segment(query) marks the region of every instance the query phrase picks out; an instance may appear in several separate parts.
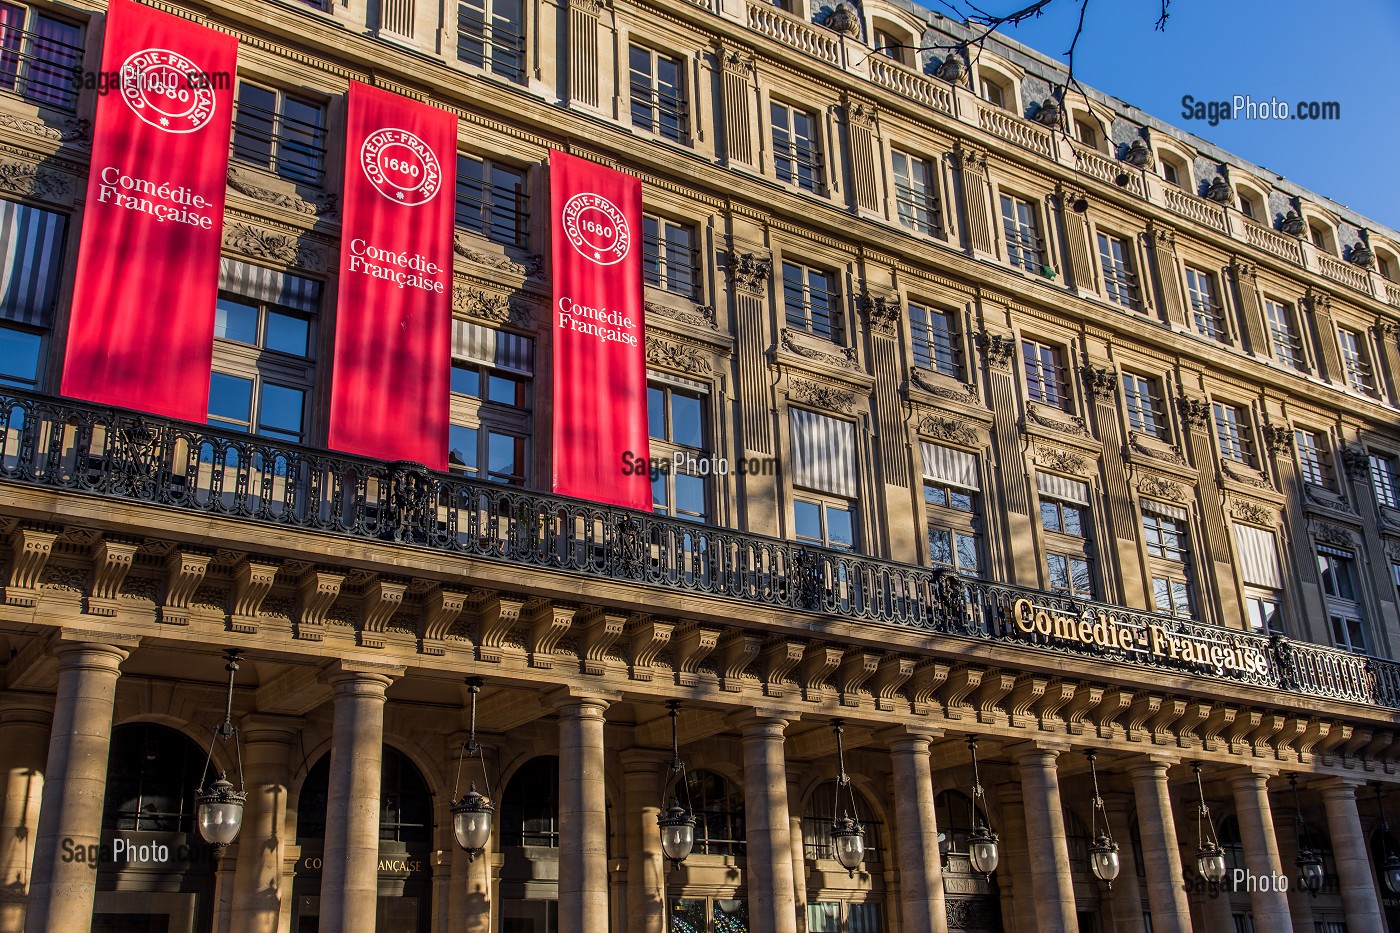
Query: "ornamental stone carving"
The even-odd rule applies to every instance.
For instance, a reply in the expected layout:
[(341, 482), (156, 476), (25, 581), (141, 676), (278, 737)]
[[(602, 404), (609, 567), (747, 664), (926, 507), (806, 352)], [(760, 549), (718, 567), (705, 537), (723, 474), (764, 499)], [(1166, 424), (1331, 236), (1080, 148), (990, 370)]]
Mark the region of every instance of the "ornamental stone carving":
[(763, 295), (767, 288), (767, 284), (772, 272), (772, 262), (771, 255), (731, 250), (725, 252), (726, 261), (725, 268), (732, 284), (738, 289), (756, 295)]
[(755, 66), (755, 57), (749, 50), (734, 48), (721, 48), (718, 53), (719, 60), (723, 70), (733, 73), (747, 75), (753, 73)]
[(712, 330), (718, 330), (715, 308), (709, 305), (696, 305), (686, 308), (679, 308), (647, 301), (645, 307), (648, 315), (660, 316), (687, 325), (697, 327), (707, 327)]
[(1154, 225), (1152, 229), (1152, 239), (1154, 244), (1167, 250), (1174, 251), (1176, 246), (1175, 231), (1168, 227)]
[(1060, 472), (1082, 475), (1086, 472), (1088, 464), (1084, 458), (1072, 453), (1056, 448), (1037, 448), (1035, 459), (1038, 464)]
[(827, 15), (823, 21), (823, 25), (839, 34), (859, 39), (861, 33), (860, 16), (850, 5), (844, 2), (839, 2)]
[(845, 105), (845, 111), (848, 122), (852, 125), (868, 129), (873, 129), (878, 112), (874, 105), (864, 101), (847, 101)]
[(985, 364), (992, 367), (1005, 370), (1010, 368), (1011, 360), (1016, 350), (1016, 342), (1014, 336), (994, 333), (984, 329), (978, 332), (975, 339), (976, 344), (982, 355)]
[(458, 234), (454, 237), (454, 253), (471, 262), (498, 271), (526, 278), (542, 279), (544, 266), (542, 257), (532, 254), (528, 256), (522, 261), (518, 262), (505, 255), (482, 252), (473, 245), (466, 234)]
[(65, 203), (70, 202), (74, 191), (73, 179), (66, 174), (41, 167), (28, 162), (17, 161), (0, 164), (0, 189), (24, 197), (31, 197), (53, 202)]
[(1190, 397), (1183, 395), (1177, 398), (1177, 406), (1184, 425), (1189, 428), (1199, 429), (1207, 427), (1210, 423), (1212, 416), (1211, 405), (1207, 400)]
[(1342, 547), (1355, 547), (1355, 539), (1351, 531), (1336, 525), (1316, 521), (1313, 526), (1313, 535), (1316, 540), (1322, 543)]
[(1307, 301), (1311, 310), (1315, 313), (1328, 313), (1331, 309), (1331, 296), (1323, 292), (1314, 292), (1308, 296)]
[(803, 344), (790, 328), (784, 328), (780, 334), (780, 342), (783, 348), (797, 355), (832, 366), (849, 370), (856, 370), (854, 348), (842, 348), (842, 355), (835, 354), (815, 349)]
[(696, 348), (668, 341), (658, 337), (649, 335), (646, 340), (646, 357), (649, 364), (670, 368), (697, 375), (705, 375), (712, 372), (712, 366), (704, 353)]
[(981, 405), (981, 400), (974, 385), (960, 384), (955, 387), (944, 385), (939, 382), (930, 374), (916, 368), (911, 371), (911, 380), (914, 385), (921, 390), (948, 400), (970, 405)]
[(1152, 474), (1147, 474), (1138, 481), (1137, 487), (1139, 492), (1152, 498), (1165, 499), (1178, 502), (1186, 501), (1187, 496), (1183, 486)]
[(324, 271), (326, 265), (326, 252), (321, 246), (302, 243), (300, 237), (272, 232), (249, 224), (236, 222), (226, 224), (223, 233), (223, 247), (250, 256), (314, 272)]
[(1294, 444), (1294, 434), (1291, 428), (1285, 425), (1265, 424), (1263, 428), (1265, 447), (1275, 458), (1292, 454)]
[(1254, 282), (1256, 278), (1256, 266), (1251, 262), (1239, 259), (1234, 259), (1232, 266), (1236, 279), (1246, 284), (1250, 284)]
[(1246, 469), (1231, 460), (1223, 460), (1222, 464), (1224, 473), (1228, 479), (1260, 489), (1273, 489), (1272, 485), (1269, 481), (1265, 472)]
[(1356, 446), (1345, 446), (1340, 453), (1346, 475), (1350, 479), (1354, 481), (1364, 481), (1370, 477), (1370, 465), (1369, 458), (1365, 450)]
[(1083, 419), (1078, 416), (1065, 414), (1063, 419), (1047, 416), (1035, 406), (1030, 406), (1026, 414), (1027, 420), (1039, 426), (1064, 433), (1087, 438), (1092, 437)]
[(1111, 369), (1086, 365), (1082, 371), (1086, 390), (1096, 398), (1104, 400), (1112, 400), (1116, 395), (1119, 383), (1117, 373)]
[(529, 304), (515, 296), (508, 296), (489, 292), (459, 283), (454, 285), (453, 296), (453, 306), (454, 310), (494, 325), (509, 325), (528, 330), (533, 324), (533, 316)]
[(1277, 524), (1278, 516), (1276, 511), (1249, 500), (1235, 500), (1231, 508), (1231, 514), (1235, 517), (1252, 524), (1271, 527)]
[(903, 311), (899, 296), (895, 294), (876, 296), (866, 292), (858, 298), (857, 305), (864, 315), (871, 332), (883, 335), (891, 335), (896, 331), (898, 322), (902, 316)]
[(1133, 451), (1143, 456), (1181, 466), (1188, 466), (1187, 460), (1178, 446), (1160, 447), (1147, 443), (1145, 436), (1137, 432), (1131, 432), (1129, 443)]
[(810, 405), (830, 411), (848, 414), (853, 412), (857, 399), (853, 393), (834, 387), (794, 377), (789, 383), (789, 389), (792, 395), (800, 401)]
[(231, 164), (227, 171), (227, 184), (235, 190), (255, 200), (308, 216), (328, 218), (336, 215), (338, 207), (338, 196), (331, 193), (319, 193), (308, 199), (293, 193), (281, 192), (259, 185), (254, 176)]
[(963, 422), (933, 414), (927, 414), (920, 419), (918, 429), (920, 434), (969, 447), (978, 446), (977, 434)]
[(965, 147), (960, 147), (955, 153), (959, 166), (965, 172), (985, 173), (987, 166), (987, 153), (983, 150)]
[(32, 135), (55, 142), (76, 143), (81, 145), (90, 141), (91, 122), (87, 120), (69, 117), (53, 121), (46, 121), (20, 117), (7, 113), (0, 113), (0, 127)]

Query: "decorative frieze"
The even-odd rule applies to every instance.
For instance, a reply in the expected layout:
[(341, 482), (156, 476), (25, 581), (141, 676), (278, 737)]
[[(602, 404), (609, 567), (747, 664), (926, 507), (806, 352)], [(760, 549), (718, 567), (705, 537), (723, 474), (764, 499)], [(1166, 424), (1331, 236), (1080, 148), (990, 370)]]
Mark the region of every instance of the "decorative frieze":
[(857, 402), (856, 396), (851, 392), (834, 387), (794, 377), (789, 380), (789, 390), (794, 398), (802, 402), (824, 410), (845, 414), (851, 414)]
[(646, 361), (650, 365), (677, 370), (695, 375), (709, 375), (713, 369), (707, 354), (696, 348), (670, 341), (649, 333), (646, 337)]

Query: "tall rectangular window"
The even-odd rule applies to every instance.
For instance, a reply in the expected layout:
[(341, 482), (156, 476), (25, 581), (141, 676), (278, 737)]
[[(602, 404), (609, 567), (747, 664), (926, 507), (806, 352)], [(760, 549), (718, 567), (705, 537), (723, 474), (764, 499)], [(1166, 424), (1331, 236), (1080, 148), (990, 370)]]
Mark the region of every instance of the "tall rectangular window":
[(1300, 429), (1294, 431), (1294, 440), (1301, 478), (1306, 483), (1330, 489), (1333, 488), (1333, 473), (1331, 461), (1331, 454), (1326, 438), (1321, 433)]
[(1159, 438), (1166, 434), (1166, 420), (1161, 401), (1161, 395), (1154, 380), (1124, 371), (1122, 375), (1125, 408), (1130, 429)]
[(0, 200), (0, 384), (32, 389), (38, 388), (43, 374), (43, 361), (61, 280), (67, 220), (66, 216), (7, 200)]
[(690, 299), (697, 299), (699, 291), (698, 252), (696, 248), (696, 234), (694, 226), (647, 214), (644, 215), (643, 258), (644, 278), (648, 284)]
[(1240, 407), (1222, 403), (1214, 403), (1212, 407), (1217, 439), (1220, 455), (1224, 458), (1247, 464), (1253, 464), (1253, 447), (1246, 415)]
[(1355, 554), (1350, 551), (1321, 545), (1318, 549), (1319, 570), (1329, 622), (1329, 626), (1334, 645), (1342, 649), (1365, 653), (1368, 649), (1366, 630), (1361, 608), (1355, 564)]
[(648, 386), (648, 421), (652, 457), (673, 468), (659, 473), (653, 483), (653, 508), (656, 513), (704, 523), (709, 518), (707, 478), (683, 466), (679, 469), (674, 468), (678, 453), (697, 462), (708, 460), (707, 395), (704, 391), (654, 382)]
[(1276, 362), (1297, 370), (1303, 370), (1305, 366), (1300, 339), (1297, 333), (1295, 313), (1293, 307), (1286, 303), (1265, 297), (1264, 304), (1269, 329), (1272, 354)]
[(236, 159), (267, 169), (292, 182), (314, 185), (322, 184), (325, 177), (326, 140), (326, 108), (322, 103), (278, 89), (264, 87), (245, 81), (239, 84), (234, 122), (232, 156)]
[(932, 167), (927, 160), (896, 150), (892, 150), (892, 162), (894, 171), (897, 214), (902, 225), (922, 233), (933, 233), (937, 228), (937, 204), (934, 192)]
[(1400, 479), (1397, 479), (1397, 458), (1393, 456), (1373, 453), (1368, 456), (1372, 485), (1379, 504), (1391, 508), (1400, 508)]
[(1060, 554), (1049, 552), (1046, 556), (1048, 588), (1051, 592), (1083, 599), (1092, 599), (1094, 595), (1089, 561), (1085, 556)]
[(1124, 239), (1101, 233), (1097, 236), (1101, 266), (1104, 279), (1105, 296), (1111, 301), (1124, 307), (1136, 309), (1139, 305), (1137, 277), (1133, 270), (1129, 243)]
[(965, 576), (976, 577), (982, 575), (980, 472), (976, 456), (969, 452), (921, 441), (924, 483), (924, 499), (928, 530), (929, 561), (933, 565), (951, 569)]
[(845, 339), (834, 274), (792, 262), (784, 261), (782, 265), (785, 318), (788, 325), (838, 343)]
[(450, 381), (448, 470), (471, 477), (513, 486), (525, 486), (529, 480), (528, 438), (532, 435), (532, 405), (534, 345), (531, 338), (457, 318), (452, 324), (452, 359)]
[(308, 402), (315, 383), (316, 326), (321, 292), (321, 283), (226, 258), (221, 261), (220, 288), (216, 309), (208, 423), (293, 442), (304, 441), (310, 416)]
[(915, 364), (959, 379), (963, 378), (963, 360), (960, 335), (957, 326), (957, 320), (954, 313), (910, 302), (909, 311)]
[(1175, 562), (1185, 562), (1187, 554), (1187, 533), (1185, 520), (1145, 511), (1143, 517), (1144, 539), (1149, 556)]
[(457, 55), (459, 60), (514, 82), (523, 83), (525, 79), (524, 0), (464, 0), (459, 5)]
[(1338, 338), (1344, 372), (1348, 387), (1355, 391), (1372, 396), (1376, 394), (1374, 376), (1364, 335), (1354, 330), (1338, 327)]
[(632, 125), (679, 143), (688, 143), (688, 115), (684, 79), (684, 65), (682, 60), (642, 46), (632, 45), (630, 49), (630, 85)]
[(477, 233), (499, 243), (523, 248), (528, 236), (529, 207), (525, 171), (490, 160), (459, 153), (457, 161), (455, 223), (457, 227)]
[(83, 56), (81, 27), (31, 7), (11, 2), (0, 2), (0, 87), (32, 102), (68, 111), (75, 111), (78, 94), (74, 81)]
[(1034, 207), (1029, 202), (1004, 193), (1000, 198), (1002, 220), (1008, 260), (1011, 264), (1033, 272), (1042, 272), (1042, 245), (1038, 233), (1038, 226)]
[(1066, 387), (1061, 351), (1058, 347), (1048, 346), (1029, 340), (1022, 340), (1026, 383), (1028, 395), (1034, 401), (1061, 409), (1068, 409), (1069, 400)]
[(1189, 266), (1185, 269), (1189, 302), (1191, 306), (1194, 328), (1200, 334), (1214, 340), (1223, 341), (1227, 339), (1223, 309), (1218, 300), (1214, 277), (1208, 273)]
[(798, 541), (852, 551), (858, 546), (855, 517), (858, 488), (856, 425), (852, 422), (797, 408), (789, 408), (792, 457), (791, 477), (794, 490), (793, 517), (793, 534)]
[(1182, 618), (1193, 619), (1193, 604), (1190, 583), (1187, 578), (1153, 577), (1153, 586), (1154, 608), (1158, 611)]
[(815, 115), (789, 105), (773, 101), (770, 111), (774, 163), (777, 175), (780, 180), (811, 192), (818, 192), (822, 185), (822, 158), (817, 132), (818, 121)]

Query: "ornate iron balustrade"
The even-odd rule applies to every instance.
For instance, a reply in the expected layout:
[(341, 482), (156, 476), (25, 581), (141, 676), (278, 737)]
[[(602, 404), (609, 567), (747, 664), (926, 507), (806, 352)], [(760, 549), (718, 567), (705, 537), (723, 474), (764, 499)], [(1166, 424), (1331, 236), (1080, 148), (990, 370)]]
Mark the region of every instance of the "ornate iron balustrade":
[(0, 396), (0, 480), (307, 530), (430, 548), (441, 552), (710, 596), (977, 641), (994, 642), (1400, 710), (1400, 664), (1319, 646), (1002, 584), (964, 578), (946, 570), (914, 566), (456, 477), (410, 463), (383, 463), (193, 424), (6, 389)]

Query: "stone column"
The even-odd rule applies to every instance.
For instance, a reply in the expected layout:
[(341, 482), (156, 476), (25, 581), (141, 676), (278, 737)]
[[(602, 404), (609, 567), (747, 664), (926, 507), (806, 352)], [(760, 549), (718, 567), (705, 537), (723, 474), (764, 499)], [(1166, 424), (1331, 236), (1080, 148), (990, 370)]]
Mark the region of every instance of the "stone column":
[(1291, 799), (1285, 798), (1284, 806), (1276, 811), (1276, 833), (1281, 863), (1289, 874), (1289, 889), (1287, 895), (1293, 933), (1316, 933), (1312, 913), (1312, 898), (1298, 881), (1300, 873), (1296, 867), (1296, 860), (1299, 854), (1296, 833), (1297, 811), (1293, 808)]
[[(665, 752), (635, 748), (622, 751), (621, 756), (626, 801), (625, 832), (627, 863), (627, 933), (663, 933), (665, 926), (668, 872), (662, 851), (657, 819), (660, 814), (667, 775), (665, 771)], [(677, 797), (684, 799), (684, 789), (677, 788)]]
[(1030, 854), (1032, 886), (1035, 902), (1036, 933), (1075, 933), (1078, 928), (1075, 899), (1069, 864), (1062, 805), (1059, 790), (1056, 762), (1059, 752), (1057, 748), (1032, 745), (1015, 752), (1014, 759), (1020, 771), (1026, 827), (1026, 838)]
[(0, 933), (21, 933), (25, 924), (25, 909), (31, 878), (35, 828), (38, 823), (53, 713), (53, 700), (47, 696), (25, 694), (12, 696), (0, 714), (0, 748), (4, 749), (3, 808), (0, 812)]
[(268, 716), (252, 716), (245, 719), (241, 730), (243, 764), (247, 795), (243, 824), (238, 840), (230, 927), (231, 933), (277, 933), (283, 897), (282, 883), (282, 847), (286, 840), (283, 832), (288, 796), (290, 746), (301, 729), (294, 720)]
[(1001, 806), (1002, 819), (996, 829), (999, 834), (1001, 858), (997, 874), (997, 885), (1000, 892), (1004, 924), (1014, 933), (1034, 933), (1035, 915), (1035, 902), (1030, 875), (1030, 856), (1026, 843), (1026, 828), (1024, 818), (1024, 800), (1019, 783), (1002, 783), (997, 786), (996, 796)]
[(944, 933), (946, 929), (946, 912), (930, 762), (930, 743), (939, 731), (898, 730), (889, 736), (895, 792), (896, 853), (900, 886), (901, 932), (908, 933)]
[(560, 835), (558, 899), (560, 933), (605, 933), (609, 928), (606, 803), (604, 767), (604, 714), (611, 700), (595, 696), (568, 696), (559, 708), (559, 819)]
[(1317, 785), (1323, 797), (1334, 858), (1338, 874), (1346, 923), (1349, 930), (1365, 931), (1385, 929), (1366, 839), (1360, 821), (1356, 798), (1357, 783), (1341, 779), (1332, 779)]
[(807, 886), (806, 863), (802, 819), (800, 785), (796, 775), (790, 775), (788, 783), (788, 798), (790, 803), (789, 824), (793, 868), (795, 907), (798, 933), (807, 933)]
[(90, 928), (95, 897), (96, 873), (89, 864), (64, 860), (64, 841), (76, 846), (99, 846), (115, 692), (121, 664), (129, 654), (125, 648), (107, 644), (58, 641), (50, 648), (58, 659), (58, 681), (34, 851), (26, 930), (30, 933), (74, 933)]
[(1154, 933), (1191, 933), (1192, 928), (1174, 816), (1167, 781), (1167, 772), (1170, 762), (1160, 758), (1146, 758), (1128, 768), (1133, 783), (1150, 909)]
[(747, 882), (750, 920), (754, 933), (796, 933), (797, 925), (785, 761), (784, 733), (788, 720), (773, 714), (755, 712), (740, 722), (743, 750), (745, 806), (747, 837)]
[(386, 691), (392, 679), (384, 674), (343, 670), (329, 679), (334, 691), (333, 724), (324, 855), (320, 902), (320, 933), (375, 933), (377, 904), (380, 797)]
[(1230, 781), (1247, 869), (1253, 877), (1248, 885), (1256, 933), (1292, 933), (1286, 892), (1273, 890), (1275, 882), (1286, 875), (1280, 859), (1267, 786), (1268, 775), (1254, 770), (1236, 776)]
[(1109, 895), (1112, 913), (1112, 933), (1145, 933), (1141, 888), (1132, 843), (1132, 798), (1125, 792), (1103, 792), (1105, 817), (1111, 833), (1120, 848), (1120, 872)]

